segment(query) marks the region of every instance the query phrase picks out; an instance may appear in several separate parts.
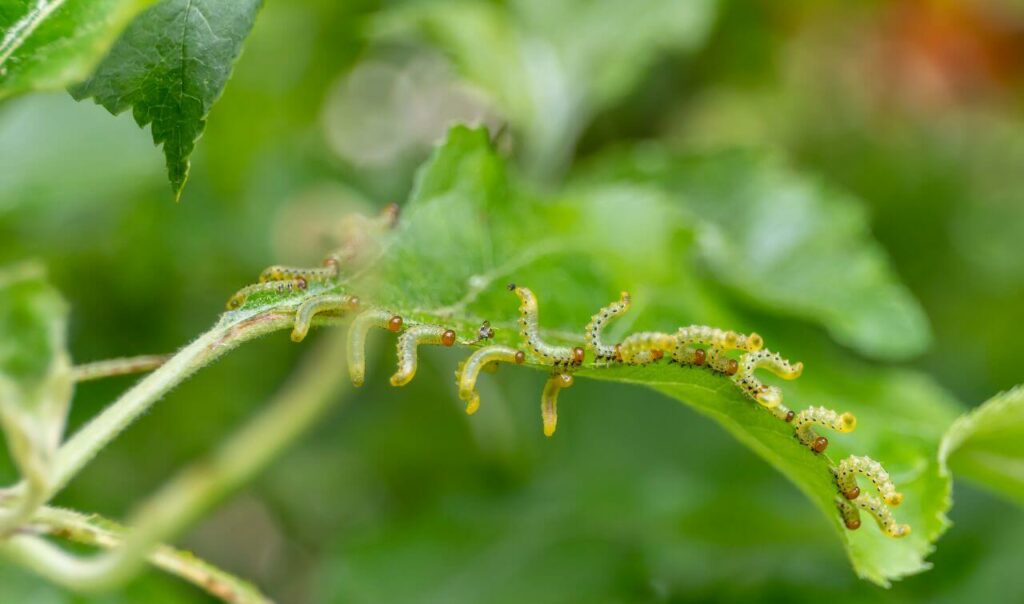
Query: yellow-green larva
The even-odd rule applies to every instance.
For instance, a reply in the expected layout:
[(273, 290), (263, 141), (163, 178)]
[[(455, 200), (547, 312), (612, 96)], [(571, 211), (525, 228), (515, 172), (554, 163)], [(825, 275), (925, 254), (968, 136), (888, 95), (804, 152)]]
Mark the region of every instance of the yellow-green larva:
[(309, 282), (321, 282), (335, 279), (339, 274), (339, 264), (328, 259), (323, 267), (308, 268), (304, 267), (292, 267), (276, 265), (267, 268), (259, 275), (259, 282), (262, 283), (303, 279)]
[(242, 307), (251, 296), (263, 292), (272, 292), (283, 293), (287, 292), (305, 290), (308, 284), (305, 279), (300, 278), (292, 280), (259, 283), (247, 286), (237, 291), (227, 302), (226, 307), (229, 310), (236, 310)]
[(901, 538), (910, 534), (912, 530), (909, 525), (897, 523), (889, 507), (878, 498), (868, 494), (861, 494), (853, 500), (842, 498), (835, 500), (847, 529), (856, 530), (861, 524), (859, 510), (863, 510), (869, 513), (875, 520), (881, 530), (888, 536), (894, 538)]
[(604, 364), (620, 360), (619, 351), (616, 345), (602, 342), (601, 337), (602, 332), (609, 321), (613, 320), (630, 308), (631, 302), (630, 293), (621, 291), (620, 299), (601, 309), (592, 316), (584, 331), (584, 338), (587, 349), (592, 351), (598, 364)]
[(348, 364), (351, 382), (357, 387), (363, 385), (365, 378), (365, 343), (369, 329), (375, 327), (396, 333), (401, 330), (403, 323), (402, 318), (389, 311), (381, 309), (368, 309), (357, 315), (349, 328), (347, 339)]
[(525, 361), (525, 355), (522, 351), (505, 346), (497, 345), (491, 345), (474, 351), (459, 368), (456, 373), (460, 399), (467, 402), (466, 413), (472, 415), (479, 409), (480, 401), (479, 395), (476, 391), (476, 382), (480, 371), (485, 371), (490, 367), (496, 367), (498, 362), (521, 364)]
[(521, 302), (519, 309), (520, 315), (520, 332), (527, 345), (541, 361), (554, 367), (568, 371), (582, 364), (584, 357), (584, 349), (579, 347), (557, 346), (544, 342), (539, 333), (538, 303), (534, 293), (526, 287), (519, 287), (511, 283), (506, 287), (518, 296)]
[(570, 374), (558, 373), (553, 373), (546, 382), (542, 393), (541, 406), (544, 436), (550, 437), (555, 433), (557, 425), (557, 401), (559, 392), (563, 389), (572, 386), (574, 382), (574, 377)]
[(782, 391), (778, 387), (765, 385), (753, 374), (757, 369), (762, 368), (766, 369), (777, 376), (787, 380), (797, 379), (801, 375), (803, 368), (803, 363), (792, 364), (777, 353), (764, 349), (741, 355), (738, 364), (738, 370), (731, 377), (732, 381), (738, 386), (749, 396), (759, 403), (770, 408), (775, 407), (782, 403)]
[(626, 337), (618, 346), (617, 356), (623, 363), (633, 365), (645, 365), (659, 360), (676, 348), (676, 339), (674, 335), (660, 332), (639, 332)]
[(310, 327), (313, 317), (318, 314), (330, 312), (346, 312), (357, 309), (359, 305), (359, 297), (344, 294), (316, 296), (300, 305), (296, 313), (291, 339), (296, 342), (302, 341), (306, 336)]
[(797, 413), (793, 421), (797, 438), (816, 453), (822, 453), (828, 446), (827, 438), (817, 435), (813, 429), (814, 424), (842, 433), (852, 432), (856, 426), (856, 419), (854, 415), (848, 412), (840, 414), (830, 409), (812, 406)]
[(456, 343), (456, 333), (452, 330), (436, 325), (419, 324), (409, 327), (399, 336), (397, 344), (398, 367), (396, 373), (389, 379), (392, 386), (404, 386), (414, 378), (417, 368), (417, 350), (420, 345), (442, 345), (449, 348)]
[(862, 493), (856, 481), (856, 475), (859, 474), (870, 480), (886, 504), (895, 507), (900, 505), (904, 499), (902, 493), (898, 492), (889, 475), (880, 463), (866, 456), (858, 456), (852, 455), (840, 461), (834, 471), (840, 491), (848, 499), (855, 499)]

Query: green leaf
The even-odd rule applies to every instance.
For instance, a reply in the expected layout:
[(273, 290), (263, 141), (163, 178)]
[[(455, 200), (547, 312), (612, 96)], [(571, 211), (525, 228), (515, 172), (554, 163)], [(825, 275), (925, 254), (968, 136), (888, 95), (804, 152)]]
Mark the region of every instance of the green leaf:
[(608, 156), (591, 168), (583, 181), (597, 184), (623, 180), (660, 187), (687, 209), (698, 229), (697, 241), (702, 261), (724, 285), (753, 305), (775, 312), (805, 318), (822, 324), (836, 340), (866, 355), (885, 360), (904, 359), (922, 352), (931, 341), (930, 327), (921, 307), (895, 275), (881, 246), (872, 239), (865, 212), (857, 200), (787, 169), (778, 158), (750, 151), (673, 155), (655, 147)]
[(378, 23), (379, 34), (388, 36), (414, 29), (424, 33), (435, 44), (450, 55), (465, 76), (490, 93), (510, 121), (523, 132), (533, 168), (550, 174), (564, 168), (581, 131), (596, 114), (615, 104), (639, 84), (657, 58), (669, 53), (690, 52), (700, 47), (710, 34), (717, 3), (713, 0), (644, 0), (626, 3), (615, 0), (574, 0), (555, 3), (539, 0), (517, 0), (506, 5), (476, 2), (437, 2), (415, 3), (385, 13)]
[(33, 90), (57, 90), (85, 79), (128, 23), (153, 0), (0, 0), (0, 29), (3, 33), (0, 43), (0, 99)]
[(56, 446), (62, 431), (71, 395), (70, 359), (66, 349), (66, 328), (68, 309), (60, 294), (48, 282), (41, 266), (31, 263), (0, 269), (0, 416), (11, 443), (27, 443), (31, 448), (52, 451)]
[[(540, 299), (540, 321), (548, 340), (581, 344), (582, 329), (591, 315), (625, 289), (634, 293), (634, 308), (609, 328), (609, 339), (640, 329), (672, 330), (678, 326), (698, 322), (747, 331), (763, 328), (730, 307), (714, 284), (705, 283), (691, 266), (702, 249), (693, 236), (705, 226), (658, 189), (620, 184), (573, 190), (567, 195), (538, 198), (522, 189), (506, 174), (484, 131), (457, 127), (423, 169), (397, 228), (384, 244), (385, 251), (366, 276), (336, 287), (354, 288), (365, 303), (390, 309), (406, 318), (446, 325), (462, 335), (474, 334), (482, 319), (491, 321), (497, 343), (520, 345), (516, 323), (519, 301), (502, 286), (511, 280), (532, 287)], [(763, 330), (769, 347), (807, 365), (803, 378), (785, 385), (786, 403), (797, 410), (816, 404), (855, 413), (860, 420), (856, 433), (830, 436), (829, 455), (816, 455), (794, 438), (792, 426), (776, 419), (740, 393), (728, 379), (703, 370), (660, 363), (648, 367), (582, 368), (577, 375), (653, 388), (710, 417), (791, 481), (829, 519), (857, 574), (879, 584), (929, 568), (924, 559), (947, 524), (944, 514), (949, 506), (949, 479), (941, 474), (935, 454), (942, 434), (959, 412), (958, 404), (927, 378), (912, 372), (868, 366), (819, 337), (782, 324)], [(859, 532), (845, 529), (835, 508), (838, 492), (829, 466), (849, 454), (868, 455), (884, 463), (907, 498), (895, 516), (913, 527), (913, 535), (898, 540), (885, 537), (868, 518)], [(311, 283), (307, 292), (267, 295), (258, 304), (295, 306), (325, 287)], [(586, 411), (569, 390), (561, 395), (563, 423)], [(843, 273), (856, 258), (837, 256), (833, 270)], [(806, 278), (810, 288), (828, 276), (812, 271)], [(750, 492), (750, 514), (758, 513), (758, 493)], [(245, 306), (240, 312), (259, 312), (261, 308)]]
[(241, 0), (233, 2), (221, 2), (214, 0), (164, 0), (138, 17), (128, 28), (93, 75), (70, 92), (79, 100), (90, 97), (115, 115), (131, 107), (139, 127), (151, 126), (154, 143), (163, 146), (170, 183), (178, 199), (189, 176), (190, 156), (205, 127), (206, 117), (224, 89), (243, 44), (253, 25), (262, 0)]
[(997, 395), (976, 409), (958, 418), (948, 431), (943, 439), (939, 453), (940, 463), (957, 474), (1005, 496), (1024, 506), (1024, 386), (1017, 386), (1009, 391)]

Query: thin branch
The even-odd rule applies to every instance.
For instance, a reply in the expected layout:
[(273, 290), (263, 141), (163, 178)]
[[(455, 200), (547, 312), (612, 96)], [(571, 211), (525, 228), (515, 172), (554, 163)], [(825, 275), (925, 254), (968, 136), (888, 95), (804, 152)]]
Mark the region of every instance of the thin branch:
[(110, 377), (151, 371), (160, 367), (174, 356), (166, 353), (165, 355), (147, 355), (98, 361), (75, 366), (72, 370), (72, 377), (75, 382), (81, 382), (95, 380)]
[[(160, 542), (180, 531), (212, 504), (247, 480), (317, 420), (346, 384), (344, 373), (338, 369), (344, 365), (344, 333), (336, 330), (314, 353), (270, 404), (269, 408), (243, 428), (205, 461), (189, 467), (139, 507), (121, 546), (106, 553), (84, 558), (69, 553), (45, 541), (22, 535), (15, 536), (0, 546), (0, 551), (55, 582), (77, 590), (100, 589), (118, 584), (131, 576)], [(211, 359), (210, 347), (219, 345), (204, 336), (178, 354), (187, 368), (198, 359)], [(236, 344), (243, 338), (253, 337), (281, 324), (282, 318), (269, 318), (254, 326), (250, 326), (227, 340)], [(85, 457), (96, 443), (103, 443), (106, 432), (97, 429), (73, 451)], [(122, 411), (112, 419), (102, 421), (101, 426), (117, 425), (126, 416)], [(173, 364), (173, 359), (150, 378)]]
[[(148, 557), (149, 562), (160, 569), (183, 579), (221, 600), (234, 604), (271, 604), (271, 600), (262, 594), (254, 585), (216, 567), (188, 552), (160, 544)], [(126, 533), (126, 529), (97, 515), (87, 515), (61, 508), (42, 507), (26, 529), (79, 543), (113, 550), (123, 543)]]

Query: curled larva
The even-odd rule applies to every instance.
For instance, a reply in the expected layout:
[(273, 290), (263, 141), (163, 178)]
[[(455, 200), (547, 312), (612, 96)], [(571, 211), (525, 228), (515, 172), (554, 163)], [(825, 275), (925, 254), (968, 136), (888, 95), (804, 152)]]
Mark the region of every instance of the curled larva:
[(620, 299), (599, 310), (591, 319), (585, 328), (584, 336), (586, 347), (593, 352), (597, 363), (602, 364), (621, 360), (618, 346), (611, 344), (607, 344), (601, 341), (601, 334), (607, 323), (625, 312), (630, 308), (631, 302), (630, 293), (621, 291)]
[(856, 530), (861, 524), (859, 510), (863, 510), (872, 515), (881, 530), (888, 536), (894, 538), (901, 538), (911, 534), (911, 527), (906, 524), (898, 524), (888, 506), (878, 498), (868, 494), (862, 494), (852, 500), (837, 499), (837, 504), (847, 529)]
[(840, 461), (834, 471), (840, 491), (848, 500), (856, 499), (861, 492), (856, 480), (856, 475), (860, 474), (871, 481), (887, 505), (895, 507), (900, 505), (903, 500), (903, 494), (897, 491), (888, 473), (880, 463), (868, 457), (852, 455)]
[(365, 343), (369, 329), (375, 327), (397, 333), (403, 327), (403, 318), (383, 309), (369, 309), (357, 315), (350, 326), (347, 336), (347, 356), (351, 382), (356, 386), (361, 386), (365, 379)]
[(315, 297), (301, 304), (296, 313), (291, 339), (296, 342), (302, 341), (306, 336), (310, 327), (313, 317), (318, 314), (330, 312), (347, 312), (358, 308), (360, 298), (345, 294), (332, 294)]
[(797, 413), (793, 421), (795, 428), (795, 433), (798, 439), (817, 453), (823, 452), (828, 446), (827, 438), (817, 435), (813, 429), (812, 425), (819, 425), (835, 431), (844, 433), (853, 431), (856, 426), (856, 418), (851, 413), (847, 412), (840, 414), (830, 409), (812, 406)]
[[(733, 350), (741, 350), (751, 352), (760, 350), (763, 345), (763, 339), (756, 332), (747, 335), (702, 325), (690, 325), (679, 329), (676, 333), (676, 345), (671, 355), (675, 362), (686, 365), (707, 365), (717, 371), (731, 375), (735, 372), (736, 364), (725, 357), (724, 353)], [(696, 346), (708, 347), (706, 351)]]
[(777, 353), (764, 349), (742, 355), (738, 362), (738, 370), (731, 377), (732, 381), (738, 386), (749, 396), (759, 403), (769, 408), (777, 406), (782, 403), (782, 391), (778, 387), (765, 385), (753, 374), (757, 369), (764, 368), (777, 376), (787, 380), (797, 379), (801, 375), (803, 368), (803, 363), (792, 364)]
[(556, 373), (551, 375), (545, 384), (542, 395), (541, 408), (544, 434), (548, 437), (553, 435), (557, 426), (557, 403), (558, 395), (561, 389), (567, 388), (573, 385), (574, 380), (571, 374)]
[(525, 361), (525, 354), (521, 351), (506, 346), (492, 345), (477, 350), (462, 364), (456, 372), (456, 377), (459, 390), (459, 398), (467, 403), (466, 412), (471, 415), (478, 410), (480, 403), (480, 398), (475, 388), (477, 379), (480, 371), (485, 371), (489, 368), (496, 368), (498, 362), (521, 364)]
[(411, 326), (399, 336), (397, 344), (398, 370), (390, 379), (391, 386), (403, 386), (413, 379), (417, 369), (417, 347), (424, 344), (441, 345), (448, 347), (452, 346), (456, 341), (456, 335), (454, 331), (441, 326), (423, 324)]
[(618, 358), (624, 363), (634, 365), (644, 365), (661, 359), (667, 353), (675, 349), (676, 345), (676, 339), (674, 335), (660, 332), (639, 332), (626, 337), (617, 347)]
[(538, 305), (537, 300), (532, 291), (525, 287), (519, 287), (511, 283), (506, 287), (518, 296), (521, 302), (519, 310), (520, 314), (520, 333), (529, 347), (540, 360), (557, 368), (569, 370), (581, 365), (584, 359), (584, 349), (579, 347), (557, 346), (545, 343), (540, 337), (539, 332)]
[(305, 279), (299, 278), (297, 279), (253, 284), (245, 287), (237, 291), (227, 302), (226, 307), (229, 310), (235, 310), (241, 308), (251, 295), (263, 292), (276, 292), (281, 293), (306, 289), (308, 284)]

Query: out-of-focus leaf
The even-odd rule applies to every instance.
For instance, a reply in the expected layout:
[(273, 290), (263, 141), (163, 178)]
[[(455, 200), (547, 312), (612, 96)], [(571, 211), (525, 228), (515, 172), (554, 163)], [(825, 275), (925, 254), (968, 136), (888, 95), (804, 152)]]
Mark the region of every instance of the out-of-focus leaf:
[(882, 248), (871, 237), (866, 215), (856, 200), (786, 169), (777, 159), (751, 151), (732, 151), (706, 154), (674, 155), (651, 148), (609, 156), (590, 169), (585, 179), (599, 182), (628, 180), (661, 187), (690, 212), (692, 221), (699, 226), (698, 245), (704, 262), (721, 282), (752, 304), (777, 313), (808, 318), (825, 326), (836, 340), (869, 356), (887, 360), (906, 358), (922, 352), (931, 341), (930, 327), (920, 306), (895, 275)]
[(115, 115), (131, 107), (135, 120), (142, 128), (150, 123), (154, 144), (163, 145), (169, 178), (175, 195), (179, 197), (189, 174), (190, 156), (204, 129), (207, 114), (221, 95), (263, 0), (241, 0), (234, 2), (220, 2), (212, 0), (164, 0), (142, 14), (130, 25), (92, 76), (71, 91), (78, 100), (90, 97)]
[(943, 439), (939, 453), (940, 462), (959, 477), (967, 478), (1024, 505), (1024, 386), (1018, 386), (1009, 391), (997, 395), (976, 409), (960, 417), (950, 428)]
[[(687, 272), (694, 250), (687, 235), (694, 233), (692, 214), (657, 193), (636, 188), (543, 200), (531, 199), (505, 178), (501, 161), (492, 151), (485, 131), (455, 128), (418, 177), (418, 184), (397, 228), (372, 271), (351, 283), (363, 299), (412, 319), (444, 324), (464, 335), (474, 334), (482, 319), (491, 321), (497, 342), (519, 346), (516, 323), (518, 300), (502, 286), (510, 280), (532, 286), (540, 298), (540, 322), (550, 340), (579, 343), (587, 318), (624, 288), (634, 291), (634, 308), (618, 327), (670, 329), (693, 322), (708, 322), (743, 329), (742, 320), (720, 305), (712, 312), (709, 293)], [(830, 453), (870, 455), (885, 463), (908, 498), (895, 515), (915, 528), (914, 535), (897, 541), (883, 536), (869, 520), (859, 532), (845, 530), (836, 509), (837, 492), (828, 455), (815, 455), (793, 437), (793, 428), (746, 399), (729, 380), (700, 369), (661, 364), (644, 367), (582, 368), (578, 375), (650, 387), (669, 395), (711, 417), (795, 484), (830, 519), (858, 574), (879, 584), (928, 568), (923, 560), (946, 525), (949, 483), (939, 472), (935, 455), (941, 434), (957, 414), (956, 404), (929, 380), (913, 373), (864, 367), (824, 344), (813, 350), (788, 350), (781, 338), (782, 351), (807, 363), (807, 375), (785, 391), (792, 407), (823, 405), (855, 413), (861, 418), (856, 434), (836, 436)], [(282, 304), (282, 295), (296, 305), (324, 286), (311, 284), (307, 291), (294, 294), (267, 294), (236, 312), (258, 312), (263, 304)], [(650, 257), (674, 258), (668, 268), (648, 266)], [(843, 273), (849, 261), (839, 255), (833, 269)], [(609, 221), (607, 211), (625, 195), (631, 203), (616, 206)], [(806, 278), (812, 287), (825, 276), (812, 272)], [(571, 391), (562, 394), (563, 404), (573, 405)], [(751, 511), (757, 509), (756, 494), (751, 493)]]
[(49, 283), (41, 266), (33, 263), (4, 268), (0, 273), (0, 417), (10, 440), (9, 445), (24, 443), (34, 450), (51, 451), (56, 446), (63, 428), (71, 392), (70, 362), (65, 343), (68, 308), (61, 296)]
[(0, 0), (0, 99), (31, 90), (56, 90), (81, 81), (86, 77), (134, 16), (155, 0)]
[(489, 92), (508, 117), (524, 133), (532, 167), (548, 173), (564, 168), (580, 132), (595, 114), (614, 104), (636, 87), (656, 58), (666, 53), (692, 51), (700, 47), (709, 35), (716, 8), (715, 0), (679, 2), (672, 0), (644, 0), (627, 4), (614, 0), (547, 2), (540, 0), (517, 0), (506, 5), (474, 2), (433, 2), (413, 4), (385, 14), (378, 27), (385, 35), (417, 28), (452, 57), (466, 77)]

